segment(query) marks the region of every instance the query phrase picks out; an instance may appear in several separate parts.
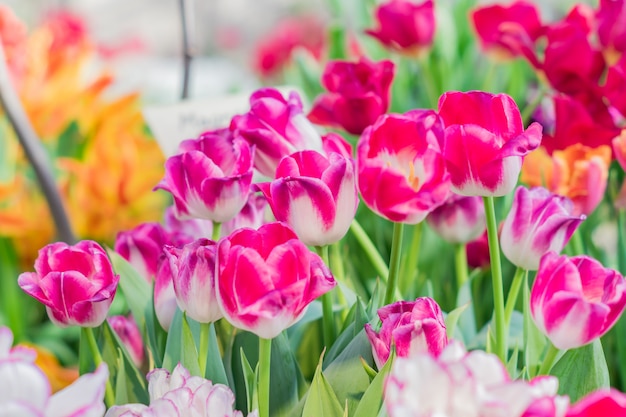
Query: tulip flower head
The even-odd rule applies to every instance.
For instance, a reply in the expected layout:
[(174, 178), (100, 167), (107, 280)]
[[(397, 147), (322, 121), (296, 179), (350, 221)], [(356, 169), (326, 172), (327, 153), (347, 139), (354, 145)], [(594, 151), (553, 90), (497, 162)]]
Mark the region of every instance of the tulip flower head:
[(358, 187), (365, 204), (378, 214), (391, 221), (412, 224), (419, 223), (434, 209), (445, 202), (449, 194), (449, 176), (445, 168), (445, 162), (440, 149), (440, 142), (442, 138), (442, 121), (433, 110), (415, 110), (402, 115), (383, 115), (362, 134), (357, 146)]
[(528, 270), (536, 270), (543, 255), (549, 251), (560, 252), (565, 246), (574, 232), (586, 216), (582, 215), (575, 216), (572, 214), (574, 209), (573, 203), (566, 197), (559, 196), (541, 187), (537, 187), (530, 189), (520, 186), (516, 190), (511, 209), (503, 223), (500, 240), (503, 254), (515, 265)]
[(262, 175), (273, 178), (278, 164), (281, 158), (297, 151), (309, 149), (321, 151), (322, 147), (321, 138), (313, 126), (304, 115), (302, 103), (299, 95), (293, 90), (286, 99), (278, 90), (271, 88), (262, 88), (253, 93), (250, 97), (250, 109), (247, 113), (233, 117), (230, 127), (231, 131), (245, 139), (250, 145), (255, 147), (254, 166)]
[(172, 276), (173, 287), (178, 305), (182, 311), (186, 312), (189, 317), (201, 323), (209, 323), (217, 320), (223, 316), (216, 301), (215, 288), (215, 242), (205, 238), (202, 238), (183, 246), (181, 250), (166, 246), (165, 251), (170, 263), (170, 271), (175, 272)]
[(439, 98), (439, 113), (445, 123), (445, 135), (443, 152), (454, 192), (467, 196), (502, 196), (511, 192), (516, 185), (524, 156), (538, 147), (541, 141), (542, 126), (533, 122), (528, 129), (524, 130), (519, 109), (511, 97), (505, 94), (494, 94), (478, 91), (468, 92), (446, 92)]
[(433, 299), (427, 297), (417, 298), (414, 302), (401, 301), (385, 306), (378, 310), (378, 315), (382, 323), (381, 328), (377, 334), (369, 323), (365, 325), (365, 330), (372, 347), (373, 356), (379, 369), (383, 367), (389, 357), (392, 346), (395, 346), (397, 357), (405, 357), (417, 352), (422, 353), (427, 352), (434, 356), (438, 356), (448, 343), (445, 324), (442, 311), (439, 306)]
[(252, 181), (252, 164), (254, 151), (244, 139), (213, 133), (204, 133), (197, 139), (185, 141), (181, 145), (182, 153), (168, 158), (165, 164), (165, 176), (155, 189), (163, 189), (171, 193), (174, 199), (176, 217), (180, 219), (191, 218), (200, 218), (220, 223), (230, 220), (239, 212), (246, 202)]
[(626, 394), (613, 389), (606, 390), (602, 389), (591, 393), (581, 399), (568, 410), (567, 417), (589, 417), (612, 416), (622, 416), (626, 415)]
[(282, 223), (275, 222), (264, 225), (257, 230), (244, 228), (219, 241), (217, 247), (217, 299), (225, 318), (235, 327), (249, 331), (264, 339), (271, 339), (300, 319), (311, 302), (334, 287), (336, 283), (328, 268), (318, 255), (311, 252), (289, 227)]
[(126, 348), (132, 360), (137, 367), (141, 367), (145, 357), (144, 350), (144, 345), (141, 333), (133, 317), (131, 316), (116, 315), (107, 319), (111, 327), (118, 336)]
[(531, 314), (537, 326), (558, 349), (569, 349), (583, 346), (604, 335), (615, 323), (626, 306), (626, 281), (617, 271), (605, 268), (596, 260), (585, 255), (574, 257), (560, 256), (554, 252), (549, 252), (543, 256), (531, 291), (530, 302)]
[(302, 151), (283, 158), (278, 167), (275, 180), (270, 183), (259, 184), (259, 187), (266, 197), (276, 219), (286, 223), (295, 231), (301, 241), (307, 245), (322, 246), (337, 242), (346, 234), (356, 213), (358, 202), (354, 161), (337, 153), (331, 153), (328, 158), (315, 151)]
[(173, 277), (178, 275), (178, 262), (174, 261), (170, 262), (170, 258), (178, 259), (183, 249), (172, 247), (167, 247), (163, 252), (159, 258), (157, 273), (155, 278), (154, 293), (154, 308), (157, 319), (162, 328), (168, 331), (176, 312), (178, 306), (174, 289), (173, 281)]
[(9, 328), (0, 327), (0, 408), (3, 416), (58, 417), (73, 416), (77, 417), (102, 416), (105, 411), (104, 396), (105, 386), (108, 376), (108, 368), (104, 363), (99, 366), (94, 373), (88, 373), (83, 375), (66, 388), (52, 395), (50, 384), (46, 376), (33, 362), (35, 358), (35, 351), (22, 347), (11, 348), (13, 336)]
[(343, 129), (351, 134), (360, 135), (366, 127), (374, 123), (378, 117), (387, 112), (389, 105), (391, 84), (394, 76), (394, 65), (391, 61), (385, 60), (378, 62), (373, 62), (363, 56), (358, 62), (338, 61), (330, 61), (327, 65), (322, 76), (322, 83), (328, 92), (317, 97), (308, 116), (310, 120), (314, 123)]
[(25, 292), (45, 305), (50, 320), (61, 327), (76, 325), (84, 327), (97, 327), (104, 321), (116, 292), (119, 276), (114, 273), (111, 263), (104, 250), (97, 242), (86, 240), (72, 246), (61, 242), (49, 244), (39, 251), (39, 255), (35, 263), (35, 272), (26, 272), (19, 275), (18, 284)]
[(478, 238), (486, 229), (486, 221), (483, 202), (481, 198), (476, 196), (466, 197), (455, 194), (451, 194), (444, 204), (434, 209), (428, 216), (426, 220), (439, 236), (449, 243), (458, 244), (465, 244)]
[(408, 55), (421, 55), (429, 49), (432, 45), (435, 32), (435, 17), (433, 0), (426, 0), (421, 3), (404, 0), (391, 0), (379, 5), (375, 12), (378, 28), (366, 30), (365, 33), (375, 38), (385, 46), (392, 49)]
[(622, 0), (600, 0), (598, 9), (596, 15), (598, 39), (605, 50), (605, 56), (610, 63), (616, 62), (626, 51), (626, 26), (624, 22), (626, 18), (626, 1)]

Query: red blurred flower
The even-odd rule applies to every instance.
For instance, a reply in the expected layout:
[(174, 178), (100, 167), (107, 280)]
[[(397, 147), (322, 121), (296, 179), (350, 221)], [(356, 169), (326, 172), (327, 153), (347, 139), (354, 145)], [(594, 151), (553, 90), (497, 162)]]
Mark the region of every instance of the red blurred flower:
[(316, 59), (320, 59), (325, 45), (325, 28), (323, 23), (313, 16), (303, 16), (286, 19), (279, 23), (269, 34), (259, 41), (254, 52), (253, 68), (262, 78), (269, 78), (281, 72), (290, 62), (295, 49), (302, 48), (311, 53)]
[(538, 67), (539, 63), (534, 50), (537, 38), (543, 34), (543, 28), (536, 5), (521, 0), (505, 5), (496, 4), (478, 7), (471, 12), (471, 19), (482, 49), (487, 52), (493, 54), (497, 57), (510, 58), (524, 56), (533, 66)]
[(610, 416), (617, 417), (626, 415), (626, 394), (620, 392), (614, 389), (606, 390), (603, 389), (593, 392), (582, 398), (575, 404), (571, 406), (565, 417), (601, 417)]
[(358, 135), (368, 126), (374, 123), (379, 116), (387, 112), (390, 98), (390, 89), (394, 74), (394, 64), (388, 60), (373, 62), (362, 56), (358, 62), (332, 61), (328, 63), (322, 76), (322, 85), (329, 91), (317, 97), (308, 116), (313, 123), (345, 129), (347, 132)]
[(466, 244), (466, 253), (468, 265), (471, 268), (486, 268), (490, 266), (490, 257), (487, 232), (486, 230), (481, 236), (474, 240)]
[(600, 0), (596, 15), (597, 30), (598, 38), (601, 44), (605, 49), (605, 56), (610, 63), (615, 63), (626, 50), (626, 1), (622, 0)]
[(620, 112), (622, 116), (626, 118), (626, 53), (617, 62), (608, 69), (605, 85), (602, 88), (604, 96), (606, 97), (612, 106)]
[(426, 0), (421, 3), (404, 0), (391, 0), (378, 6), (375, 12), (378, 25), (377, 29), (369, 29), (364, 32), (377, 39), (387, 47), (408, 55), (419, 55), (431, 47), (435, 32), (435, 18), (433, 0)]

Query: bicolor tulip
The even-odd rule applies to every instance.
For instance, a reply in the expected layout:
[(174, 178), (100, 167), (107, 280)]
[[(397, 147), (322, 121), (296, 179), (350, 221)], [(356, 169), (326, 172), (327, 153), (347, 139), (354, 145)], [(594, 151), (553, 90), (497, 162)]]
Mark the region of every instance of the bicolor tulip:
[(126, 349), (134, 363), (137, 367), (141, 367), (145, 356), (144, 349), (144, 345), (141, 333), (133, 317), (131, 316), (115, 315), (117, 316), (112, 316), (107, 319), (108, 322), (126, 348)]
[(468, 196), (502, 196), (511, 192), (516, 185), (524, 156), (538, 147), (541, 141), (542, 126), (534, 122), (524, 131), (520, 111), (511, 97), (505, 94), (494, 94), (478, 91), (468, 92), (446, 92), (439, 98), (439, 113), (445, 123), (445, 142), (443, 149), (447, 169), (450, 174), (453, 192)]
[(227, 236), (238, 229), (246, 227), (257, 229), (266, 222), (266, 214), (268, 202), (265, 196), (259, 193), (251, 192), (246, 203), (239, 213), (232, 219), (222, 225), (221, 232), (221, 236)]
[(506, 5), (498, 4), (482, 5), (472, 11), (471, 16), (473, 27), (477, 34), (480, 45), (483, 50), (494, 55), (498, 58), (508, 59), (523, 56), (535, 67), (539, 67), (539, 63), (534, 51), (537, 38), (542, 35), (543, 29), (537, 6), (523, 0), (518, 0)]
[[(108, 410), (105, 417), (183, 417), (187, 416), (208, 417), (212, 416), (235, 417), (243, 417), (242, 412), (234, 410), (235, 396), (228, 386), (220, 384), (214, 384), (205, 378), (190, 375), (189, 371), (179, 363), (171, 373), (165, 369), (158, 368), (153, 370), (147, 375), (150, 400), (148, 405), (135, 403), (123, 405), (115, 405)], [(254, 411), (247, 417), (258, 417), (258, 412)]]
[(573, 204), (569, 198), (554, 194), (542, 187), (536, 187), (531, 189), (521, 186), (516, 191), (511, 208), (503, 223), (500, 236), (500, 242), (502, 251), (509, 261), (518, 267), (528, 270), (537, 270), (541, 257), (549, 251), (560, 252), (565, 246), (574, 232), (586, 216), (582, 215), (573, 215), (574, 208)]
[(312, 109), (308, 116), (313, 123), (343, 129), (352, 134), (359, 135), (380, 116), (388, 111), (391, 85), (394, 75), (394, 64), (388, 60), (373, 62), (362, 56), (358, 62), (338, 61), (329, 61), (322, 75), (322, 84), (328, 92), (322, 94), (315, 99)]
[(392, 0), (378, 5), (375, 13), (376, 21), (379, 26), (375, 29), (369, 29), (364, 32), (375, 38), (386, 47), (410, 55), (420, 55), (429, 49), (432, 45), (436, 27), (433, 0), (426, 0), (420, 3), (404, 0)]
[(181, 246), (194, 240), (204, 237), (208, 237), (212, 236), (213, 228), (213, 222), (205, 219), (193, 218), (180, 219), (176, 217), (174, 206), (168, 206), (165, 210), (163, 217), (163, 222), (165, 230), (178, 238), (175, 241), (167, 243), (171, 245)]
[(582, 214), (587, 215), (591, 214), (603, 199), (607, 184), (609, 167), (611, 160), (611, 147), (603, 145), (596, 148), (592, 148), (579, 144), (574, 144), (563, 150), (558, 150), (549, 155), (543, 147), (530, 154), (524, 162), (521, 177), (521, 181), (529, 186), (544, 186), (552, 192), (570, 198), (574, 204), (573, 214), (577, 216)]
[(179, 251), (166, 246), (165, 251), (170, 263), (170, 272), (177, 271), (172, 276), (173, 286), (179, 308), (191, 318), (200, 323), (208, 323), (216, 321), (221, 318), (222, 314), (216, 301), (215, 288), (215, 242), (204, 237), (184, 246)]
[(104, 249), (94, 241), (85, 240), (73, 245), (60, 242), (50, 244), (39, 251), (39, 255), (35, 262), (35, 272), (26, 272), (19, 275), (18, 284), (25, 292), (45, 305), (50, 320), (60, 326), (78, 325), (84, 327), (96, 327), (104, 322), (116, 292), (119, 276), (114, 273), (111, 263)]
[(569, 349), (583, 346), (604, 335), (615, 323), (626, 306), (626, 281), (617, 271), (605, 268), (596, 260), (585, 255), (574, 257), (560, 256), (554, 252), (548, 252), (542, 259), (531, 291), (530, 302), (531, 314), (537, 326), (558, 349)]
[(186, 141), (180, 146), (185, 152), (168, 158), (165, 164), (165, 176), (155, 188), (167, 191), (173, 195), (176, 217), (181, 219), (197, 217), (220, 223), (230, 220), (239, 212), (246, 202), (252, 181), (254, 149), (242, 138), (210, 133), (205, 133), (198, 138)]
[(443, 126), (441, 120), (433, 110), (414, 110), (402, 115), (394, 114), (381, 116), (372, 126), (365, 130), (358, 143), (357, 150), (358, 187), (365, 204), (382, 217), (392, 221), (413, 224), (419, 223), (434, 209), (445, 202), (448, 197), (450, 189), (449, 178), (440, 146), (443, 135)]
[(365, 330), (371, 345), (374, 359), (379, 369), (383, 367), (389, 357), (392, 347), (395, 347), (397, 357), (405, 357), (417, 353), (428, 353), (437, 356), (442, 352), (448, 342), (443, 314), (439, 306), (433, 299), (426, 297), (421, 297), (412, 302), (400, 301), (383, 307), (378, 310), (378, 315), (382, 323), (380, 330), (376, 332), (369, 323), (365, 325)]
[(483, 201), (480, 197), (474, 196), (468, 197), (455, 194), (451, 194), (444, 204), (436, 208), (428, 215), (426, 219), (428, 223), (435, 231), (440, 236), (447, 242), (455, 244), (465, 244), (478, 238), (486, 229), (486, 221)]
[(557, 383), (533, 386), (523, 381), (511, 380), (505, 367), (495, 355), (478, 350), (467, 353), (459, 341), (452, 341), (437, 358), (425, 352), (395, 359), (385, 384), (384, 395), (384, 404), (389, 417), (410, 416), (418, 417), (441, 416), (521, 416), (532, 404), (536, 399), (556, 395)]
[(311, 302), (334, 287), (336, 283), (328, 268), (319, 256), (311, 252), (297, 237), (294, 231), (284, 224), (277, 222), (264, 225), (257, 230), (251, 229), (239, 229), (229, 236), (220, 240), (217, 246), (217, 298), (225, 319), (238, 328), (252, 332), (262, 338), (269, 339), (273, 338), (300, 319)]
[(159, 223), (152, 222), (150, 223), (143, 223), (130, 230), (119, 232), (116, 238), (115, 247), (115, 251), (117, 252), (132, 265), (135, 270), (147, 281), (151, 283), (156, 275), (157, 271), (159, 257), (165, 244), (175, 244), (174, 239)]
[(0, 409), (5, 416), (52, 417), (79, 417), (102, 416), (105, 411), (104, 396), (105, 386), (108, 376), (108, 367), (103, 363), (92, 373), (86, 373), (62, 390), (54, 394), (51, 393), (51, 386), (46, 376), (34, 363), (36, 352), (30, 349), (22, 347), (11, 347), (13, 342), (13, 336), (9, 328), (0, 326)]
[(263, 88), (254, 92), (250, 97), (250, 109), (247, 113), (233, 117), (230, 126), (231, 130), (242, 137), (255, 148), (254, 161), (254, 167), (263, 175), (270, 178), (274, 178), (276, 168), (281, 158), (300, 150), (312, 149), (320, 151), (322, 146), (320, 136), (304, 114), (300, 96), (293, 90), (286, 99), (280, 91), (272, 88)]
[(174, 261), (170, 262), (170, 258), (178, 259), (182, 249), (173, 247), (168, 247), (163, 252), (159, 259), (157, 273), (155, 278), (154, 293), (154, 306), (157, 319), (162, 328), (168, 331), (176, 312), (178, 306), (173, 284), (173, 277), (178, 274), (178, 262)]
[(602, 389), (592, 392), (581, 399), (575, 404), (571, 406), (565, 417), (596, 417), (613, 416), (617, 417), (626, 415), (626, 394), (620, 392), (612, 388), (610, 389)]
[(346, 234), (356, 213), (358, 200), (354, 162), (350, 159), (334, 152), (327, 157), (315, 151), (302, 151), (283, 158), (278, 166), (275, 180), (270, 183), (259, 184), (259, 187), (266, 197), (276, 219), (286, 223), (294, 230), (300, 240), (307, 245), (322, 246), (337, 242)]

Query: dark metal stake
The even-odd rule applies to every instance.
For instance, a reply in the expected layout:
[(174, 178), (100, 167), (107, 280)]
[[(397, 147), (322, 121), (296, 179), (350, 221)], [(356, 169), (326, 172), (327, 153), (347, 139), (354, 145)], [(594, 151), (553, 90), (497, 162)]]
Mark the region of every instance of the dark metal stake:
[(195, 29), (193, 16), (194, 6), (194, 0), (179, 0), (182, 29), (183, 51), (183, 82), (181, 94), (181, 98), (184, 99), (188, 98), (189, 94), (189, 87), (191, 64), (196, 52), (196, 46), (194, 43), (194, 37)]
[(46, 199), (56, 227), (58, 239), (72, 245), (76, 241), (60, 195), (56, 185), (52, 168), (47, 155), (23, 108), (18, 95), (12, 84), (3, 47), (0, 42), (0, 104), (4, 109), (9, 120), (28, 159), (34, 170), (43, 193)]

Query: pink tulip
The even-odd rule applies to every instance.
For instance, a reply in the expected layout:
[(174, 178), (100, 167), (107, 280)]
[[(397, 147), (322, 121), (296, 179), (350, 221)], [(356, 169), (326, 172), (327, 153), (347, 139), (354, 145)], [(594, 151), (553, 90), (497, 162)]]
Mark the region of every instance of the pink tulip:
[(182, 247), (180, 251), (166, 246), (165, 251), (170, 263), (170, 271), (178, 271), (172, 275), (173, 286), (178, 306), (191, 318), (201, 323), (211, 323), (223, 317), (216, 300), (215, 289), (215, 242), (204, 237)]
[(366, 205), (379, 215), (392, 221), (413, 224), (419, 223), (434, 209), (445, 202), (449, 194), (449, 177), (445, 167), (445, 162), (440, 150), (440, 142), (442, 138), (442, 127), (441, 120), (433, 110), (415, 110), (402, 115), (384, 115), (365, 131), (358, 142), (357, 151), (358, 184), (361, 195)]
[(401, 301), (380, 308), (377, 313), (383, 325), (377, 334), (369, 323), (365, 325), (365, 330), (372, 347), (373, 357), (379, 369), (383, 367), (389, 357), (392, 346), (395, 347), (397, 357), (404, 357), (417, 353), (429, 353), (437, 357), (448, 343), (445, 324), (442, 311), (437, 303), (431, 298), (423, 297), (417, 299), (413, 302)]
[(490, 267), (490, 257), (487, 231), (485, 230), (479, 237), (471, 241), (466, 244), (466, 255), (469, 268), (486, 268)]
[(375, 12), (378, 28), (364, 31), (365, 33), (375, 38), (388, 48), (410, 55), (419, 55), (429, 49), (432, 45), (435, 32), (435, 14), (432, 0), (426, 0), (421, 3), (404, 0), (391, 0), (379, 5)]
[(45, 417), (79, 417), (102, 416), (105, 411), (104, 397), (105, 385), (108, 375), (108, 368), (104, 363), (93, 373), (84, 374), (70, 385), (57, 393), (53, 394), (48, 378), (34, 362), (37, 353), (29, 348), (17, 347), (11, 348), (13, 341), (13, 336), (9, 328), (0, 327), (0, 413), (4, 416)]
[(281, 158), (297, 151), (306, 149), (321, 150), (321, 137), (304, 115), (301, 100), (297, 92), (291, 92), (286, 100), (278, 90), (271, 88), (264, 88), (256, 91), (250, 97), (250, 111), (244, 114), (233, 117), (230, 127), (232, 131), (241, 136), (255, 147), (254, 166), (260, 173), (268, 177), (273, 178), (278, 164)]
[(108, 322), (126, 348), (132, 360), (137, 367), (141, 367), (144, 360), (144, 345), (141, 333), (135, 321), (131, 316), (127, 317), (122, 315), (117, 315), (107, 318)]
[(173, 277), (178, 274), (178, 262), (170, 262), (170, 257), (174, 257), (177, 259), (180, 255), (182, 249), (168, 246), (167, 253), (164, 250), (159, 259), (157, 273), (155, 278), (154, 293), (154, 307), (156, 316), (159, 323), (164, 330), (168, 331), (172, 322), (178, 306), (174, 289), (173, 281)]
[(353, 158), (353, 150), (352, 145), (348, 142), (340, 135), (336, 133), (330, 132), (322, 137), (322, 142), (323, 150), (328, 156), (332, 153), (338, 153), (346, 158)]
[(110, 260), (102, 247), (94, 241), (84, 240), (73, 246), (60, 242), (50, 244), (39, 251), (39, 255), (35, 262), (35, 272), (26, 272), (19, 275), (18, 284), (25, 292), (45, 305), (50, 320), (61, 327), (76, 325), (84, 327), (97, 327), (104, 321), (116, 292), (119, 276), (114, 273)]
[[(115, 405), (108, 410), (105, 417), (182, 417), (190, 416), (205, 417), (219, 416), (228, 417), (243, 417), (242, 413), (233, 409), (235, 398), (233, 393), (227, 386), (220, 384), (214, 384), (210, 381), (198, 376), (191, 376), (188, 370), (178, 363), (171, 374), (166, 369), (156, 368), (147, 375), (150, 398), (150, 405), (138, 404)], [(258, 417), (258, 412), (254, 411), (247, 417)]]
[(569, 404), (569, 397), (557, 395), (557, 392), (559, 380), (555, 377), (551, 376), (539, 376), (528, 382), (531, 391), (532, 401), (521, 417), (565, 417)]
[(390, 98), (390, 89), (394, 74), (394, 65), (391, 61), (385, 60), (378, 62), (373, 62), (362, 56), (359, 62), (335, 61), (330, 61), (327, 65), (322, 76), (322, 83), (328, 92), (317, 97), (308, 116), (313, 123), (344, 129), (351, 134), (360, 135), (366, 127), (374, 123), (378, 117), (387, 112)]
[(222, 237), (227, 236), (236, 230), (242, 228), (247, 227), (256, 229), (266, 223), (266, 209), (268, 205), (268, 202), (265, 196), (261, 194), (251, 192), (246, 203), (239, 213), (232, 219), (222, 225), (221, 232)]
[(217, 247), (217, 298), (225, 318), (234, 326), (254, 333), (262, 338), (271, 339), (299, 320), (311, 302), (334, 287), (336, 283), (329, 270), (320, 257), (313, 253), (301, 242), (290, 228), (281, 223), (268, 223), (257, 230), (249, 229), (240, 229), (229, 236), (220, 240)]
[(503, 254), (515, 265), (528, 270), (537, 270), (542, 256), (549, 251), (560, 252), (565, 246), (579, 225), (587, 217), (583, 215), (573, 216), (574, 206), (569, 198), (554, 194), (542, 187), (537, 187), (530, 189), (520, 186), (516, 190), (512, 206), (503, 224), (500, 239)]
[(384, 404), (389, 417), (409, 416), (418, 417), (445, 416), (520, 416), (537, 398), (556, 395), (556, 383), (552, 385), (552, 392), (536, 388), (521, 380), (511, 380), (505, 367), (495, 355), (478, 350), (467, 353), (459, 342), (453, 340), (437, 358), (428, 353), (418, 353), (405, 357), (397, 357), (385, 383), (384, 396)]
[(212, 133), (205, 133), (197, 139), (185, 141), (181, 147), (185, 152), (168, 158), (165, 164), (165, 177), (154, 189), (163, 189), (171, 193), (174, 199), (176, 217), (183, 219), (196, 217), (220, 223), (230, 220), (239, 212), (246, 202), (252, 181), (252, 167), (253, 149), (241, 138), (232, 138)]
[(516, 185), (521, 168), (523, 157), (529, 152), (537, 148), (541, 141), (542, 126), (533, 122), (528, 129), (524, 131), (520, 111), (512, 98), (505, 94), (494, 94), (477, 91), (468, 92), (446, 92), (439, 99), (439, 113), (445, 123), (445, 143), (443, 151), (447, 169), (450, 173), (453, 191), (459, 194), (469, 196), (502, 196), (511, 192)]
[(605, 268), (596, 260), (587, 256), (568, 257), (559, 255), (549, 251), (542, 259), (531, 292), (530, 306), (533, 318), (537, 326), (558, 349), (576, 348), (589, 343), (605, 334), (615, 323), (626, 306), (626, 282), (618, 272)]
[(596, 17), (598, 38), (601, 44), (607, 51), (607, 55), (611, 61), (616, 61), (619, 56), (623, 56), (626, 51), (626, 26), (624, 23), (626, 20), (626, 1), (622, 0), (600, 0), (598, 8), (595, 17)]
[(543, 32), (543, 26), (541, 22), (537, 5), (521, 0), (506, 5), (498, 4), (478, 6), (471, 14), (471, 18), (474, 29), (477, 33), (481, 48), (485, 51), (505, 58), (524, 57), (535, 67), (539, 67), (539, 63), (535, 53), (535, 42)]
[(606, 417), (604, 416), (621, 417), (626, 416), (626, 394), (620, 392), (614, 389), (594, 391), (581, 399), (568, 410), (566, 417)]
[(307, 245), (322, 246), (337, 242), (346, 234), (356, 213), (358, 202), (354, 164), (353, 160), (333, 152), (328, 158), (315, 151), (302, 151), (283, 158), (278, 167), (275, 180), (270, 183), (259, 184), (259, 187), (266, 197), (276, 219), (286, 223), (295, 231), (301, 241)]
[(428, 223), (435, 231), (440, 236), (447, 242), (455, 244), (465, 244), (478, 238), (486, 229), (486, 224), (483, 200), (476, 196), (468, 197), (460, 196), (456, 194), (451, 194), (444, 204), (436, 208), (428, 215), (426, 219)]
[(622, 91), (626, 91), (626, 54), (623, 54), (620, 60), (610, 67), (608, 68), (605, 85), (602, 88), (603, 93), (610, 103), (612, 107), (616, 109), (626, 119), (626, 98)]
[(168, 206), (165, 210), (163, 221), (165, 230), (176, 236), (183, 236), (188, 239), (178, 239), (173, 242), (165, 242), (171, 245), (181, 246), (194, 240), (204, 237), (208, 237), (212, 236), (213, 228), (213, 222), (209, 220), (194, 218), (180, 219), (176, 217), (174, 206)]
[(165, 244), (175, 244), (175, 236), (167, 232), (161, 224), (152, 222), (153, 223), (143, 223), (130, 230), (119, 232), (116, 238), (115, 247), (115, 251), (117, 252), (132, 265), (135, 270), (147, 281), (151, 283), (157, 273), (158, 259)]

